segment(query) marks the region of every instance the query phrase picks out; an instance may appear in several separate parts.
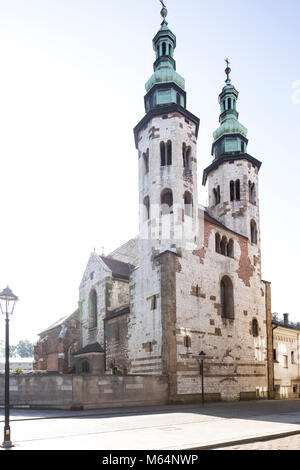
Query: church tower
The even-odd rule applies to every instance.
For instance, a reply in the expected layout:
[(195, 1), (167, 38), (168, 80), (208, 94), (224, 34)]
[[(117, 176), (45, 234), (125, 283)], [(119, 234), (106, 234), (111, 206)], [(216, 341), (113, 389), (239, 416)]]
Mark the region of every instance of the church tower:
[(227, 76), (226, 83), (219, 97), (219, 101), (221, 109), (220, 120), (220, 127), (213, 133), (214, 141), (212, 147), (213, 163), (204, 170), (203, 181), (204, 186), (208, 183), (209, 200), (208, 213), (227, 227), (236, 232), (247, 237), (255, 245), (260, 246), (259, 202), (258, 195), (258, 172), (262, 163), (247, 153), (248, 144), (247, 129), (238, 121), (237, 103), (239, 94), (235, 87), (231, 84), (229, 63), (226, 59), (227, 65), (225, 72)]
[(146, 84), (146, 94), (144, 99), (146, 115), (134, 129), (135, 141), (139, 157), (139, 195), (140, 217), (141, 262), (149, 258), (149, 254), (160, 253), (167, 250), (176, 251), (194, 244), (196, 240), (197, 212), (198, 199), (197, 190), (197, 170), (196, 149), (199, 124), (199, 119), (187, 110), (187, 101), (185, 87), (185, 80), (177, 73), (174, 55), (176, 44), (176, 37), (169, 28), (166, 20), (167, 10), (164, 6), (161, 12), (163, 19), (160, 29), (152, 41), (155, 54), (154, 73)]

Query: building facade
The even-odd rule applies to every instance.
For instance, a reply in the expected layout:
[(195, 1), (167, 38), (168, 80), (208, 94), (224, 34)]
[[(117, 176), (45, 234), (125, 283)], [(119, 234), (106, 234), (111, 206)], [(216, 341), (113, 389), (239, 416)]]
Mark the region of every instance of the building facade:
[(288, 314), (284, 314), (284, 318), (281, 322), (277, 318), (273, 318), (272, 324), (273, 336), (273, 349), (274, 371), (274, 386), (275, 398), (299, 398), (300, 374), (300, 324), (290, 323)]
[(39, 334), (39, 340), (34, 349), (34, 360), (33, 369), (50, 372), (65, 373), (65, 374), (75, 370), (75, 361), (73, 355), (81, 346), (82, 339), (80, 315), (78, 310), (71, 315), (63, 317)]
[(199, 352), (204, 351), (205, 399), (218, 397), (225, 400), (266, 397), (273, 393), (273, 351), (271, 339), (271, 297), (270, 284), (261, 279), (261, 263), (259, 197), (259, 171), (262, 163), (248, 153), (247, 129), (240, 123), (238, 111), (238, 92), (231, 82), (229, 64), (227, 64), (225, 85), (219, 96), (220, 109), (219, 126), (213, 135), (212, 162), (204, 171), (202, 183), (207, 187), (209, 198), (208, 207), (202, 207), (198, 200), (198, 165), (201, 158), (197, 153), (197, 143), (200, 119), (187, 109), (187, 96), (184, 79), (177, 73), (175, 60), (176, 38), (166, 22), (167, 10), (162, 8), (163, 22), (152, 43), (155, 54), (154, 72), (146, 84), (145, 115), (134, 129), (139, 175), (139, 235), (106, 257), (92, 253), (80, 286), (79, 300), (82, 322), (82, 347), (78, 370), (84, 373), (94, 368), (88, 364), (97, 353), (104, 374), (162, 375), (168, 378), (169, 402), (184, 402), (197, 401), (201, 394), (201, 378), (199, 372)]

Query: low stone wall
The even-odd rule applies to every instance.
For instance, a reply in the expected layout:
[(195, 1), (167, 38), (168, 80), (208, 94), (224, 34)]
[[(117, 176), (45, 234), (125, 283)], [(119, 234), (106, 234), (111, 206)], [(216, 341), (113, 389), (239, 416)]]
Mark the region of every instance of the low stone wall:
[[(18, 376), (10, 376), (10, 402), (12, 407), (22, 407), (56, 409), (92, 409), (121, 407), (161, 405), (168, 404), (168, 387), (167, 378), (163, 376), (108, 376), (44, 374), (22, 374)], [(4, 375), (0, 373), (0, 405), (4, 406)]]
[(168, 389), (167, 378), (163, 376), (103, 376), (99, 377), (93, 376), (73, 376), (73, 407), (83, 407), (84, 409), (121, 407), (140, 406), (163, 405), (168, 403)]
[[(21, 407), (51, 408), (58, 409), (71, 409), (73, 402), (73, 380), (72, 375), (36, 374), (22, 374), (17, 376), (12, 374), (10, 377), (10, 406)], [(3, 373), (0, 376), (0, 405), (4, 405), (4, 391), (5, 379)]]

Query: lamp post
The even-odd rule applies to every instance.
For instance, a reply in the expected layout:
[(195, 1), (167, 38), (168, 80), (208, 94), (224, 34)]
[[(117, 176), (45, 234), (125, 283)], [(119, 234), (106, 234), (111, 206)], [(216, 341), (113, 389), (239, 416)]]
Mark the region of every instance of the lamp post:
[(200, 365), (201, 384), (202, 386), (201, 390), (202, 392), (202, 405), (204, 406), (204, 370), (204, 360), (206, 356), (206, 355), (202, 350), (199, 354), (198, 360)]
[(5, 329), (5, 418), (4, 435), (4, 439), (3, 443), (1, 447), (7, 449), (13, 447), (11, 440), (10, 432), (9, 415), (10, 408), (9, 397), (9, 332), (9, 318), (13, 313), (15, 305), (18, 300), (18, 297), (14, 295), (10, 288), (8, 287), (0, 293), (0, 306), (2, 314), (5, 315), (6, 328)]

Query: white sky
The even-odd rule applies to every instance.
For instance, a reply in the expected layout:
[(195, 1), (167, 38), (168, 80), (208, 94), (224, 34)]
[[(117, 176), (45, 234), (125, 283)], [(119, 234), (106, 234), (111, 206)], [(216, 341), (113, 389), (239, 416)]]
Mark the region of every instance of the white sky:
[[(151, 42), (160, 25), (160, 3), (155, 0), (0, 0), (0, 198), (1, 204), (0, 289), (9, 284), (20, 299), (11, 323), (11, 343), (22, 339), (35, 340), (38, 333), (61, 317), (77, 309), (78, 288), (91, 250), (108, 253), (138, 233), (138, 168), (132, 129), (143, 116), (144, 85), (152, 73), (154, 55)], [(176, 59), (178, 72), (186, 79), (189, 110), (201, 118), (198, 148), (199, 203), (206, 204), (206, 190), (201, 187), (203, 169), (211, 163), (212, 132), (218, 127), (219, 106), (217, 100), (225, 79), (225, 57), (230, 56), (232, 67), (232, 81), (240, 93), (238, 108), (241, 122), (248, 128), (249, 153), (263, 162), (260, 174), (260, 189), (263, 278), (272, 281), (273, 311), (289, 312), (293, 320), (300, 321), (298, 302), (299, 236), (299, 143), (300, 125), (299, 0), (264, 0), (228, 1), (168, 0), (169, 26), (177, 37)], [(0, 321), (0, 339), (4, 337), (4, 322)]]

